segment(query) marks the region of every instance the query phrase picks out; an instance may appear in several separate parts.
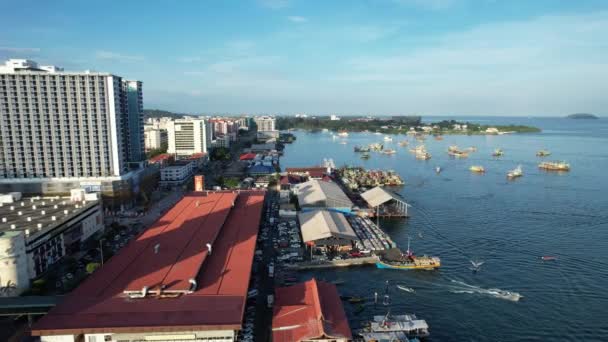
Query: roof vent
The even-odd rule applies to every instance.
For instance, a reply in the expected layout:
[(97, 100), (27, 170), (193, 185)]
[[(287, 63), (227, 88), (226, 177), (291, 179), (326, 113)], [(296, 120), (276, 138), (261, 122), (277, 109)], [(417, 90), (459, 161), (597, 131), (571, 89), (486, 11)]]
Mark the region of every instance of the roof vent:
[(44, 205), (46, 204), (44, 200), (42, 203), (41, 201), (41, 205), (45, 206)]
[(36, 209), (36, 205), (33, 205), (32, 208), (34, 211)]
[(34, 202), (35, 198), (30, 198), (30, 202)]
[(158, 254), (159, 252), (160, 247), (160, 243), (157, 243), (154, 247), (154, 254)]
[(26, 229), (25, 232), (26, 237), (29, 237), (30, 233), (29, 229)]
[(27, 222), (31, 222), (32, 218), (31, 220), (31, 217), (27, 217)]
[(207, 246), (209, 255), (211, 255), (212, 249), (212, 245), (209, 243), (207, 243), (206, 246)]
[(42, 210), (41, 213), (42, 216), (45, 216), (46, 212), (45, 210)]
[(58, 209), (58, 205), (54, 205), (53, 207), (54, 209)]
[(22, 215), (22, 211), (18, 211), (18, 215), (21, 216)]
[(191, 278), (190, 280), (189, 278), (190, 287), (189, 291), (192, 292), (196, 291), (197, 287), (197, 283), (195, 279)]
[(7, 222), (7, 218), (5, 217), (3, 217), (2, 220), (3, 223), (6, 223)]
[(77, 205), (76, 203), (75, 208), (78, 209), (79, 207), (78, 203)]
[(51, 217), (52, 221), (56, 221), (56, 216), (53, 216)]
[(16, 230), (16, 225), (15, 224), (11, 224), (10, 228), (14, 230), (15, 228)]
[(64, 210), (64, 214), (67, 215), (68, 215), (69, 211), (68, 210)]
[(10, 210), (13, 211), (14, 211), (15, 207), (14, 209), (14, 206), (10, 206)]
[(42, 225), (43, 224), (39, 223), (37, 225), (38, 230), (41, 230), (42, 229)]
[(21, 206), (23, 207), (24, 206), (24, 202), (21, 202)]

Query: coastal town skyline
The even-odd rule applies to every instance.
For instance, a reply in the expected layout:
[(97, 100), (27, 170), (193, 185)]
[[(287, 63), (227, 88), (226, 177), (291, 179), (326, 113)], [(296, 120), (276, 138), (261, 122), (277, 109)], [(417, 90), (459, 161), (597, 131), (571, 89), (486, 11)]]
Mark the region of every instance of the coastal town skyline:
[[(153, 3), (143, 9), (137, 4), (105, 3), (94, 6), (68, 1), (58, 4), (26, 4), (0, 15), (7, 33), (0, 41), (0, 59), (26, 58), (76, 71), (90, 69), (115, 72), (144, 82), (146, 89), (146, 106), (181, 113), (238, 113), (372, 115), (416, 114), (426, 116), (561, 116), (582, 112), (602, 115), (608, 101), (602, 93), (608, 70), (605, 64), (608, 50), (602, 40), (608, 33), (608, 14), (606, 4), (596, 1), (556, 4), (552, 2), (511, 2), (443, 0), (427, 1), (364, 1), (345, 7), (337, 3), (265, 0), (216, 4), (187, 2), (168, 8), (165, 4)], [(146, 15), (133, 15), (142, 9)]]

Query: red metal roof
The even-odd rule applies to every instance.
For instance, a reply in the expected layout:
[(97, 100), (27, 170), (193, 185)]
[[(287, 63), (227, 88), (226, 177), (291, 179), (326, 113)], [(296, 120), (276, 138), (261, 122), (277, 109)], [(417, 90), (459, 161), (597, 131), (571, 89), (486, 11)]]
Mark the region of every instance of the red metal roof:
[(207, 154), (205, 153), (195, 153), (193, 154), (186, 159), (198, 159), (203, 157)]
[(326, 173), (327, 169), (323, 167), (302, 167), (300, 168), (286, 168), (286, 172), (289, 173), (308, 173), (311, 178), (322, 178), (325, 173)]
[(158, 155), (153, 157), (149, 159), (150, 164), (151, 163), (155, 163), (164, 160), (170, 159), (173, 156), (170, 154), (160, 154)]
[[(264, 196), (264, 192), (242, 192), (238, 195), (230, 192), (188, 194), (153, 225), (129, 244), (68, 296), (64, 301), (36, 323), (31, 331), (35, 335), (48, 335), (105, 332), (143, 332), (197, 329), (240, 329), (246, 298), (259, 223), (261, 216)], [(194, 292), (173, 298), (147, 297), (143, 299), (129, 299), (123, 292), (127, 289), (141, 290), (144, 285), (151, 290), (158, 290), (161, 284), (165, 285), (164, 291), (188, 289), (190, 277), (196, 279), (197, 287)], [(212, 251), (208, 254), (206, 243), (214, 240)], [(154, 254), (154, 246), (160, 242), (158, 254)]]
[(351, 331), (337, 290), (335, 285), (313, 279), (290, 287), (277, 288), (275, 292), (275, 302), (272, 326), (273, 342), (295, 342), (318, 338), (326, 338), (330, 339), (341, 338), (352, 339)]
[(239, 158), (241, 160), (251, 160), (255, 159), (256, 155), (255, 153), (243, 153), (245, 154), (241, 154)]

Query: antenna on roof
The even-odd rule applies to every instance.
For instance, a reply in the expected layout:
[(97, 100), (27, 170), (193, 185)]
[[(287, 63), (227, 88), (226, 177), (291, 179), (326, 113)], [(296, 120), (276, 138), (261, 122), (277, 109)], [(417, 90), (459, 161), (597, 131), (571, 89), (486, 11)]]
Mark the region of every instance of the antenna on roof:
[(158, 254), (159, 252), (160, 247), (160, 243), (157, 243), (154, 247), (154, 254)]
[(212, 245), (209, 243), (207, 243), (206, 246), (207, 246), (209, 255), (211, 255), (212, 251)]

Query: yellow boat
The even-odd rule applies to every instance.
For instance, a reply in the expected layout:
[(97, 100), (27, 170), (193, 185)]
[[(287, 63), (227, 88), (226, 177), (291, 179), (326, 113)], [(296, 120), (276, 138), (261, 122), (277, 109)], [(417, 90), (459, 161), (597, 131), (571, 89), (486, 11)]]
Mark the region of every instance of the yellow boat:
[(480, 173), (484, 173), (485, 171), (484, 167), (483, 166), (475, 165), (470, 167), (470, 171)]

